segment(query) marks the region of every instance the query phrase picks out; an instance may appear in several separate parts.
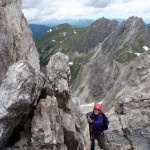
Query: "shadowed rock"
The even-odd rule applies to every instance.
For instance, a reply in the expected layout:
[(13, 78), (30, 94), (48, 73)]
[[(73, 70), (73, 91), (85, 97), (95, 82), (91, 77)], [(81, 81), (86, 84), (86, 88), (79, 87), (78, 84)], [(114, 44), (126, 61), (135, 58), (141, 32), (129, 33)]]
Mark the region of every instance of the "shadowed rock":
[(34, 68), (32, 68), (29, 64), (24, 61), (19, 61), (19, 62), (10, 67), (0, 88), (0, 139), (0, 149), (2, 149), (3, 148), (14, 129), (20, 122), (24, 122), (26, 119), (34, 104), (36, 104), (42, 88), (44, 84), (45, 80), (43, 75), (36, 72)]
[(69, 149), (77, 150), (78, 146), (80, 150), (87, 150), (89, 145), (85, 139), (83, 132), (85, 132), (85, 128), (81, 128), (85, 126), (85, 122), (84, 118), (82, 123), (80, 119), (81, 115), (78, 104), (70, 98), (68, 83), (70, 72), (68, 65), (68, 56), (65, 55), (61, 53), (56, 53), (50, 60), (48, 65), (47, 68), (47, 87), (53, 91), (53, 95), (48, 95), (45, 99), (41, 99), (36, 111), (32, 121), (32, 139), (31, 139), (33, 147), (37, 150), (43, 149), (60, 150), (71, 150)]

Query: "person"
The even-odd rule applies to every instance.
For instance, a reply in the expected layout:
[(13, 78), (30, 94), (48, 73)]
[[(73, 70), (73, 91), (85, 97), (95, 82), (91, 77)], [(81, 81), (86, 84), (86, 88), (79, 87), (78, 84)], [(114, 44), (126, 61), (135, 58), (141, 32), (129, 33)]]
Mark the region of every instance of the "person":
[(103, 122), (104, 117), (103, 116), (101, 111), (102, 109), (102, 105), (98, 103), (95, 103), (93, 109), (93, 111), (86, 114), (88, 123), (89, 123), (90, 138), (91, 140), (91, 150), (94, 150), (95, 148), (95, 138), (98, 142), (98, 144), (100, 148), (104, 150), (108, 150), (105, 144), (104, 134), (102, 128), (101, 130), (101, 126)]

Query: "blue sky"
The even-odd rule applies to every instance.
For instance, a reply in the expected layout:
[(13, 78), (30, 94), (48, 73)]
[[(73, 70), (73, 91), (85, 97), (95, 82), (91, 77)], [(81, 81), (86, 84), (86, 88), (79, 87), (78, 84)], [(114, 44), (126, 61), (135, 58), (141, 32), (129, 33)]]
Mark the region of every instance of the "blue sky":
[(131, 16), (136, 16), (140, 17), (144, 19), (150, 19), (150, 0), (22, 0), (22, 10), (28, 21), (29, 22), (44, 21), (52, 19), (81, 19), (85, 18), (92, 19), (97, 19), (103, 17), (110, 18), (108, 19), (117, 18), (121, 18), (126, 19)]

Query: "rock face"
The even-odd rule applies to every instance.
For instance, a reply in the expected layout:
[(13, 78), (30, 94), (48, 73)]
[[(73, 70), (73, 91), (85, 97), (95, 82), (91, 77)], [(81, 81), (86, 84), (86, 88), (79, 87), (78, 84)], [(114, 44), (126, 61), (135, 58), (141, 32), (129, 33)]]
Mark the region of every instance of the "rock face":
[[(121, 25), (103, 42), (101, 46), (97, 46), (97, 51), (91, 59), (89, 63), (82, 69), (78, 77), (74, 86), (79, 86), (76, 91), (75, 96), (77, 96), (79, 100), (82, 100), (81, 103), (85, 103), (85, 101), (99, 101), (103, 100), (103, 111), (107, 112), (110, 123), (109, 129), (106, 134), (108, 142), (109, 142), (112, 149), (124, 150), (135, 149), (144, 150), (149, 150), (150, 144), (150, 97), (149, 93), (150, 85), (149, 87), (150, 77), (150, 57), (150, 52), (149, 50), (145, 52), (138, 57), (135, 57), (129, 61), (129, 59), (123, 59), (125, 58), (129, 58), (130, 54), (133, 54), (137, 51), (142, 49), (144, 45), (149, 46), (150, 35), (147, 26), (143, 24), (142, 20), (136, 17), (131, 17)], [(119, 57), (119, 59), (115, 58)]]
[(105, 108), (105, 110), (109, 110), (107, 115), (109, 116), (110, 124), (110, 129), (107, 134), (107, 138), (110, 142), (114, 142), (120, 144), (120, 148), (121, 150), (126, 149), (130, 149), (149, 150), (150, 144), (150, 121), (149, 123), (150, 117), (150, 96), (149, 92), (150, 88), (150, 69), (149, 71), (150, 65), (150, 51), (148, 51), (142, 55), (132, 64), (125, 69), (123, 70), (121, 75), (116, 82), (115, 85), (110, 93), (106, 96), (104, 104)]
[(101, 48), (101, 46), (97, 46), (97, 51), (86, 65), (82, 67), (74, 83), (73, 88), (74, 94), (76, 98), (77, 96), (80, 103), (81, 104), (82, 104), (95, 101), (102, 101), (108, 92), (113, 87), (114, 83), (120, 74), (121, 70), (122, 64), (121, 64), (114, 60), (110, 59), (107, 55), (103, 56)]
[(69, 149), (77, 150), (77, 148), (81, 149), (79, 150), (88, 149), (88, 145), (85, 140), (82, 133), (85, 129), (83, 128), (85, 124), (85, 119), (82, 123), (79, 117), (81, 115), (79, 109), (79, 107), (76, 102), (74, 102), (70, 96), (69, 92), (68, 83), (70, 72), (70, 70), (68, 66), (68, 56), (65, 55), (61, 53), (56, 53), (50, 60), (48, 65), (47, 68), (47, 94), (46, 99), (41, 99), (39, 103), (36, 111), (32, 121), (32, 140), (31, 138), (32, 144), (32, 149), (40, 150), (40, 149), (63, 150), (71, 150)]
[(0, 69), (0, 83), (1, 83), (3, 78), (7, 71), (8, 67), (19, 60), (27, 60), (35, 69), (39, 70), (40, 66), (39, 65), (39, 61), (38, 54), (33, 41), (32, 36), (30, 31), (26, 20), (21, 11), (21, 0), (15, 0), (9, 1), (11, 0), (3, 1), (5, 0), (0, 0), (0, 36)]
[(33, 106), (36, 105), (39, 96), (43, 87), (45, 80), (44, 76), (38, 73), (27, 63), (23, 61), (18, 61), (20, 62), (16, 63), (8, 69), (8, 71), (2, 84), (0, 87), (0, 149), (2, 149), (5, 145), (9, 138), (16, 126), (17, 127), (20, 123), (20, 125), (24, 123), (28, 116), (30, 111), (31, 111)]
[(119, 26), (112, 32), (108, 38), (104, 40), (102, 44), (96, 47), (96, 52), (90, 60), (81, 70), (74, 84), (73, 89), (75, 91), (75, 95), (81, 100), (81, 103), (92, 101), (103, 100), (107, 94), (113, 87), (116, 81), (120, 75), (121, 73), (122, 68), (127, 65), (131, 62), (137, 57), (135, 53), (140, 53), (144, 52), (143, 46), (150, 46), (148, 41), (150, 40), (150, 31), (140, 18), (135, 17), (131, 17), (126, 21)]

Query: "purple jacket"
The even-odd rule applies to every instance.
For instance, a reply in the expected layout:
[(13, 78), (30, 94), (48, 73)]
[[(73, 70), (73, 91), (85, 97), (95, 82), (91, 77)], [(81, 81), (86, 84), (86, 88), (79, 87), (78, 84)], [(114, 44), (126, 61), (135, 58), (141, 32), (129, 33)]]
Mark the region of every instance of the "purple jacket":
[(96, 115), (92, 112), (90, 112), (86, 114), (87, 118), (89, 115), (93, 122), (91, 123), (93, 124), (89, 124), (92, 125), (92, 131), (94, 135), (99, 135), (103, 133), (102, 129), (101, 131), (101, 126), (103, 122), (103, 116), (101, 114), (97, 115)]

